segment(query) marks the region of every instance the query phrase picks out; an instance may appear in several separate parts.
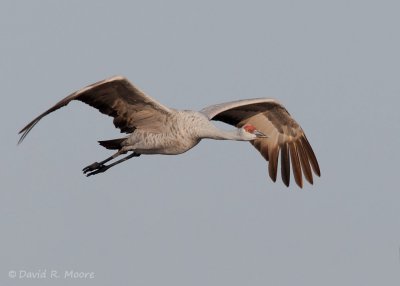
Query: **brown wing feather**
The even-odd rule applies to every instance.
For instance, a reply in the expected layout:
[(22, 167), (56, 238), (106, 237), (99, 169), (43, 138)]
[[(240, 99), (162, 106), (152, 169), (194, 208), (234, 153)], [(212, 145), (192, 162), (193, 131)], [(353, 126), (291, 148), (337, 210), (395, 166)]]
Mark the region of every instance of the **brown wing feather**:
[(299, 159), (299, 155), (297, 149), (297, 144), (293, 142), (290, 142), (289, 145), (291, 161), (292, 161), (292, 167), (295, 180), (298, 186), (301, 188), (303, 187), (302, 172), (302, 171)]
[(67, 96), (52, 107), (37, 117), (33, 120), (18, 133), (22, 134), (19, 143), (21, 143), (33, 127), (45, 116), (68, 104), (73, 100), (79, 100), (99, 110), (102, 113), (114, 117), (114, 125), (125, 133), (130, 133), (144, 125), (148, 129), (157, 129), (161, 128), (163, 122), (170, 111), (168, 108), (158, 103), (129, 82), (126, 78), (119, 76), (97, 82)]
[(308, 156), (309, 161), (311, 164), (313, 170), (319, 177), (320, 175), (320, 170), (319, 165), (317, 159), (309, 142), (305, 135), (301, 137), (302, 146), (303, 146)]
[(270, 178), (275, 182), (276, 182), (277, 176), (277, 172), (279, 153), (279, 146), (274, 147), (276, 148), (269, 148), (269, 155), (268, 155), (270, 159), (269, 162), (270, 162), (268, 167)]
[(317, 159), (303, 131), (296, 121), (291, 117), (289, 113), (281, 104), (274, 100), (268, 99), (250, 99), (234, 102), (226, 103), (208, 107), (202, 110), (210, 119), (224, 122), (239, 127), (249, 123), (268, 136), (268, 138), (257, 139), (251, 142), (253, 145), (269, 163), (268, 171), (272, 180), (276, 181), (279, 156), (281, 152), (281, 172), (282, 180), (288, 187), (290, 183), (290, 165), (292, 165), (293, 175), (296, 182), (299, 187), (303, 186), (302, 173), (310, 183), (313, 183), (311, 168), (316, 175), (320, 176), (320, 171)]
[(300, 140), (299, 144), (297, 144), (298, 151), (301, 164), (301, 167), (303, 171), (303, 173), (307, 181), (311, 184), (313, 184), (313, 180), (312, 173), (310, 165), (306, 151), (304, 149), (303, 145)]
[(289, 152), (288, 143), (284, 143), (283, 145), (282, 143), (281, 164), (281, 176), (283, 181), (286, 186), (289, 186), (290, 182), (290, 159)]

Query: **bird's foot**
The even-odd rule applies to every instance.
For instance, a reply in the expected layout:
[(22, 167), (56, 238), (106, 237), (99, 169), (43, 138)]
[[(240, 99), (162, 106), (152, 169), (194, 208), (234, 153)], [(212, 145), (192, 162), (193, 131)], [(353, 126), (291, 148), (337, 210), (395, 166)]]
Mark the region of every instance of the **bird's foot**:
[(84, 167), (82, 171), (86, 174), (88, 172), (96, 170), (102, 167), (103, 166), (104, 166), (103, 164), (96, 162), (92, 163), (92, 164), (85, 167), (85, 169)]
[(110, 168), (110, 166), (104, 165), (100, 165), (99, 167), (93, 170), (91, 170), (84, 172), (86, 175), (88, 177), (92, 175), (98, 174), (104, 172)]

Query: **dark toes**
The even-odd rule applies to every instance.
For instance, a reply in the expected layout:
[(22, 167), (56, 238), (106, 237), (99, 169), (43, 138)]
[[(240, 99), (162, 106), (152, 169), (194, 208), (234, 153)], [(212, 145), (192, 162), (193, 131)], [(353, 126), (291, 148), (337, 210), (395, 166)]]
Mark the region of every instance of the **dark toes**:
[(110, 166), (102, 165), (98, 168), (98, 169), (88, 173), (85, 175), (88, 177), (92, 175), (98, 174), (106, 171), (109, 167)]
[(90, 165), (86, 167), (82, 170), (85, 173), (98, 169), (103, 165), (97, 162), (95, 162)]

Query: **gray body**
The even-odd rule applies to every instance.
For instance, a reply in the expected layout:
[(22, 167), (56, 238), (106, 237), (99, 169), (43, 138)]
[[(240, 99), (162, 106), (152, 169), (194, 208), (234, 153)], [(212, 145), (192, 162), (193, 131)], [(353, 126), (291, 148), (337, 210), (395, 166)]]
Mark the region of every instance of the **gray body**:
[[(125, 139), (122, 145), (127, 147), (131, 150), (141, 154), (156, 154), (175, 155), (183, 153), (189, 150), (199, 143), (202, 138), (204, 138), (201, 133), (202, 129), (206, 130), (212, 128), (212, 125), (206, 116), (198, 112), (188, 111), (176, 111), (170, 115), (163, 126), (164, 126), (163, 130), (156, 132), (143, 129), (137, 129)], [(193, 128), (193, 126), (197, 126), (199, 128)]]

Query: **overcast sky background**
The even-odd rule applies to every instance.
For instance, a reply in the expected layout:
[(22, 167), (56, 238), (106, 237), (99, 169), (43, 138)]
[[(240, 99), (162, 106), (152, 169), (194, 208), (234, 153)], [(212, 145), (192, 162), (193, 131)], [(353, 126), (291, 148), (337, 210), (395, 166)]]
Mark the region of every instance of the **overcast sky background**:
[[(384, 285), (400, 285), (400, 192), (398, 184), (400, 133), (399, 123), (400, 85), (400, 3), (395, 1), (173, 1), (2, 1), (0, 5), (0, 77), (2, 88), (0, 194), (0, 285)], [(120, 137), (110, 118), (79, 102), (53, 113), (40, 122), (19, 147), (17, 132), (29, 121), (68, 94), (91, 83), (116, 74), (124, 75), (154, 98), (171, 107), (198, 110), (210, 104), (255, 97), (270, 97), (279, 99), (302, 126), (320, 162), (322, 177), (300, 190), (294, 183), (287, 189), (280, 180), (275, 184), (268, 178), (266, 162), (251, 145), (244, 142), (204, 141), (191, 151), (180, 156), (140, 156), (95, 177), (86, 178), (80, 171), (85, 166), (111, 155), (95, 141)], [(95, 272), (95, 279), (9, 279), (9, 271), (45, 271)]]

